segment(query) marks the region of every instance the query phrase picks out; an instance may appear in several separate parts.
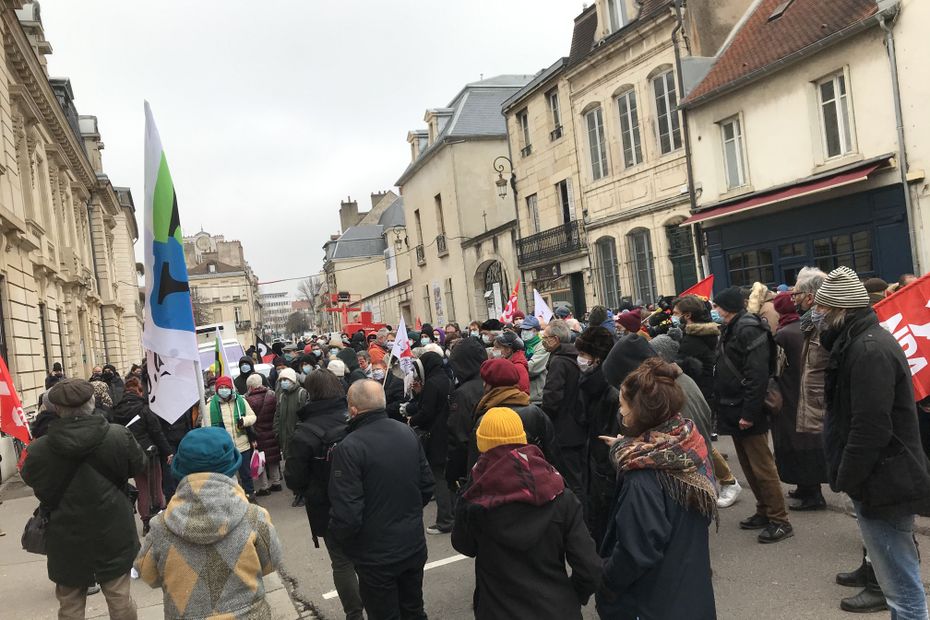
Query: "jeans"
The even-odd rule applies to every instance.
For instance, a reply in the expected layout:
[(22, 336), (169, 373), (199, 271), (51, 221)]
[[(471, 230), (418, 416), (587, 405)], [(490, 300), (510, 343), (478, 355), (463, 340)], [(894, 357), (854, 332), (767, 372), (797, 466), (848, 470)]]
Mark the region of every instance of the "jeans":
[(733, 442), (740, 465), (752, 491), (756, 498), (756, 514), (767, 518), (773, 522), (785, 524), (789, 523), (784, 497), (773, 454), (768, 444), (768, 433), (732, 437)]
[(250, 496), (254, 494), (254, 486), (251, 474), (251, 459), (253, 451), (251, 448), (241, 453), (242, 459), (238, 472), (241, 485), (246, 494)]
[[(136, 620), (137, 616), (136, 605), (130, 594), (131, 575), (127, 574), (111, 581), (100, 584), (102, 592), (106, 600), (110, 618), (114, 620)], [(56, 584), (56, 595), (60, 605), (58, 616), (59, 620), (84, 620), (87, 592), (87, 586), (75, 588)]]
[(359, 583), (353, 563), (344, 553), (341, 546), (332, 535), (328, 534), (323, 538), (331, 563), (334, 583), (347, 620), (363, 620), (363, 605), (359, 590)]
[(853, 500), (859, 526), (875, 574), (890, 609), (892, 620), (928, 620), (928, 610), (926, 598), (921, 578), (920, 560), (913, 532), (915, 516), (911, 515), (886, 519), (876, 519), (864, 517), (861, 510), (861, 503)]
[(452, 510), (452, 502), (451, 493), (445, 479), (445, 464), (441, 465), (431, 465), (431, 469), (436, 482), (434, 492), (437, 508), (436, 525), (445, 529), (451, 529), (454, 521)]
[(424, 569), (428, 551), (424, 550), (403, 561), (387, 565), (373, 566), (356, 565), (356, 571), (358, 575), (360, 592), (368, 620), (426, 620), (427, 616), (424, 610), (422, 589)]

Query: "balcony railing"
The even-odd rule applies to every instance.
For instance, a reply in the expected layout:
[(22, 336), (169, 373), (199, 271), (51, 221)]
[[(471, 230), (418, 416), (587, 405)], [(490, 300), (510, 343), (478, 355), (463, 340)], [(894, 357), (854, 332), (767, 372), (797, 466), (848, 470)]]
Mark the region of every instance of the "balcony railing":
[(525, 157), (531, 154), (532, 152), (532, 144), (528, 144), (522, 148), (521, 151), (521, 157)]
[(415, 251), (417, 263), (419, 265), (424, 265), (426, 261), (425, 256), (424, 247), (421, 243), (421, 245), (416, 246)]
[(559, 125), (550, 132), (550, 141), (554, 141), (562, 137), (563, 133), (563, 129), (561, 125)]
[(556, 259), (563, 255), (575, 253), (585, 249), (584, 233), (577, 219), (567, 223), (518, 240), (518, 246), (519, 262), (521, 266), (552, 259)]
[(437, 250), (440, 257), (444, 256), (448, 254), (447, 244), (446, 241), (446, 237), (444, 232), (436, 237)]

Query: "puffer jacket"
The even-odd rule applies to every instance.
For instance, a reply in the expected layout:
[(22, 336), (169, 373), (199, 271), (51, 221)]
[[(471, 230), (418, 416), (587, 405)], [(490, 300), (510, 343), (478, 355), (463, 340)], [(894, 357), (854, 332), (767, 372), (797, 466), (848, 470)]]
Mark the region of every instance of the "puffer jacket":
[(281, 458), (280, 448), (274, 432), (274, 424), (277, 400), (274, 392), (265, 386), (260, 386), (250, 390), (245, 399), (256, 416), (256, 420), (252, 428), (257, 439), (258, 449), (264, 452), (267, 463), (272, 464), (280, 462)]
[(680, 342), (677, 360), (684, 369), (691, 359), (698, 371), (692, 376), (695, 380), (708, 403), (713, 403), (714, 383), (714, 369), (716, 361), (716, 349), (720, 333), (720, 329), (716, 323), (687, 323), (684, 327), (683, 336)]
[[(237, 449), (241, 452), (245, 452), (251, 449), (251, 444), (246, 428), (253, 426), (257, 418), (246, 400), (240, 395), (233, 393), (233, 397), (227, 401), (222, 400), (218, 395), (214, 395), (207, 405), (207, 414), (204, 418), (204, 426), (223, 426), (230, 434)], [(214, 407), (219, 407), (220, 423), (213, 423), (213, 415)], [(242, 422), (242, 429), (238, 426), (235, 420), (238, 414)], [(242, 403), (241, 413), (237, 414), (237, 401)]]
[(810, 320), (810, 310), (801, 318), (801, 330), (804, 336), (801, 363), (802, 371), (797, 414), (796, 431), (800, 433), (820, 433), (823, 429), (823, 422), (825, 411), (825, 401), (824, 386), (826, 370), (829, 362), (830, 352), (821, 345), (821, 335)]
[(747, 311), (751, 314), (757, 315), (769, 329), (774, 337), (777, 330), (779, 319), (779, 315), (774, 307), (774, 303), (775, 294), (762, 283), (756, 282), (753, 286), (747, 302)]
[(263, 577), (277, 570), (281, 563), (281, 546), (268, 512), (258, 505), (250, 504), (235, 479), (216, 473), (193, 473), (182, 479), (167, 509), (152, 519), (150, 531), (135, 563), (141, 579), (153, 588), (161, 587), (163, 591), (164, 617), (171, 619), (219, 617), (234, 619), (271, 618), (271, 609), (266, 599)]
[(530, 399), (533, 404), (541, 405), (543, 400), (543, 393), (547, 377), (548, 368), (548, 363), (550, 355), (540, 343), (535, 349), (532, 356), (528, 359), (528, 371), (530, 382)]
[(274, 428), (282, 458), (286, 461), (288, 457), (288, 444), (293, 435), (299, 420), (297, 411), (309, 401), (309, 395), (303, 387), (298, 387), (295, 383), (287, 391), (281, 386), (281, 378), (287, 378), (296, 383), (296, 374), (290, 369), (285, 369), (279, 378), (276, 389), (277, 408), (275, 417)]

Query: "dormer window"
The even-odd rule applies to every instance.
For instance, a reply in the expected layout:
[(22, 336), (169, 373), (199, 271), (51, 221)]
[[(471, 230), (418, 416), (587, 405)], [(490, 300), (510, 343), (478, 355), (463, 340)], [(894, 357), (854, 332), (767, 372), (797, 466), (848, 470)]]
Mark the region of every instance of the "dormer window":
[(615, 32), (623, 27), (627, 22), (627, 17), (626, 13), (625, 0), (607, 0), (607, 4), (609, 24), (609, 28), (611, 33)]
[(209, 263), (208, 266), (208, 272), (212, 274), (212, 273), (216, 273), (216, 267), (215, 263)]

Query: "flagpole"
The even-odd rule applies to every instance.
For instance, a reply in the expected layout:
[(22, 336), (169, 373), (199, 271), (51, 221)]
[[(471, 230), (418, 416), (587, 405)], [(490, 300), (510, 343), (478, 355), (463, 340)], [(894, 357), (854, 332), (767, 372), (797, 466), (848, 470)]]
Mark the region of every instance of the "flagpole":
[(383, 390), (386, 385), (387, 376), (390, 371), (391, 360), (393, 359), (393, 354), (389, 353), (387, 357), (387, 361), (385, 370), (385, 374), (382, 382), (382, 386)]
[(203, 422), (208, 419), (206, 416), (206, 400), (204, 383), (201, 362), (198, 355), (198, 359), (194, 363), (194, 367), (197, 378), (197, 383), (199, 398), (199, 406), (201, 427), (203, 426)]

